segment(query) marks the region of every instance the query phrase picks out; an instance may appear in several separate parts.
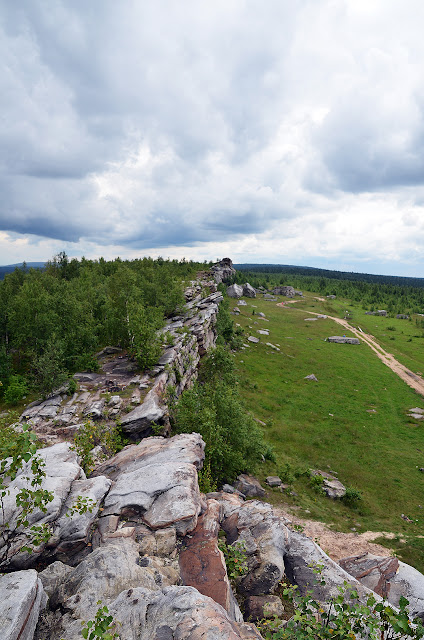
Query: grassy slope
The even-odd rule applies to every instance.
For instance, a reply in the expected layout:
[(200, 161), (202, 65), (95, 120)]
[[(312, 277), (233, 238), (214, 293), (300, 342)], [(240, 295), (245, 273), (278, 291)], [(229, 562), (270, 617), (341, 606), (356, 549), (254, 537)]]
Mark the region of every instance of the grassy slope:
[[(342, 531), (354, 526), (359, 530), (389, 531), (413, 537), (410, 545), (404, 544), (398, 554), (424, 572), (424, 544), (416, 536), (423, 533), (424, 508), (424, 475), (417, 469), (424, 466), (424, 425), (415, 423), (407, 417), (407, 410), (416, 406), (424, 407), (424, 400), (389, 370), (366, 345), (342, 345), (325, 342), (326, 337), (339, 334), (343, 329), (330, 320), (304, 321), (307, 316), (301, 309), (337, 314), (347, 304), (333, 301), (331, 306), (313, 299), (313, 294), (308, 294), (304, 301), (282, 308), (261, 299), (248, 301), (248, 307), (241, 307), (242, 315), (238, 321), (248, 332), (261, 338), (261, 343), (238, 353), (236, 359), (241, 380), (240, 391), (255, 416), (267, 423), (266, 437), (274, 445), (278, 459), (277, 468), (269, 463), (263, 471), (266, 475), (289, 462), (293, 469), (311, 467), (336, 471), (345, 485), (359, 489), (363, 497), (360, 509), (352, 509), (317, 494), (304, 476), (292, 484), (298, 496), (290, 500), (310, 512), (307, 516), (334, 523)], [(385, 327), (401, 323), (396, 337), (409, 328), (417, 334), (416, 325), (406, 321), (364, 316), (371, 329), (373, 323), (388, 334), (385, 346), (398, 356), (392, 346), (397, 341), (387, 341), (392, 332), (384, 331)], [(424, 358), (410, 350), (413, 358), (406, 354), (403, 361), (414, 370), (424, 370)], [(251, 305), (256, 305), (255, 311), (264, 311), (270, 322), (256, 320)], [(256, 334), (257, 328), (270, 328), (270, 338)], [(264, 343), (280, 344), (281, 352), (275, 352)], [(303, 379), (312, 372), (318, 377), (318, 383)], [(401, 518), (402, 512), (416, 523), (410, 525)], [(409, 347), (411, 343), (405, 337), (396, 344)], [(355, 325), (359, 313), (354, 312)], [(407, 359), (415, 361), (413, 367)]]

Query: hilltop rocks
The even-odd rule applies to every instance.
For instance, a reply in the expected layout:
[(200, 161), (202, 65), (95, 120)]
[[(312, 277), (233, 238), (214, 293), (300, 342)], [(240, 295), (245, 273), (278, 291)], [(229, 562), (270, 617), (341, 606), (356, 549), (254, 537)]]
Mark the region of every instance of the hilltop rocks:
[(105, 500), (102, 516), (118, 516), (146, 524), (152, 529), (164, 528), (173, 525), (178, 533), (184, 534), (196, 527), (197, 519), (202, 507), (202, 503), (197, 481), (197, 468), (201, 467), (204, 457), (204, 444), (199, 434), (180, 434), (168, 440), (158, 437), (143, 441), (138, 445), (125, 449), (97, 469), (95, 473), (105, 473), (115, 481)]
[(359, 340), (360, 339), (343, 336), (332, 336), (327, 338), (327, 341), (332, 343), (347, 344), (360, 344)]
[(215, 282), (218, 284), (225, 281), (231, 279), (235, 275), (236, 271), (233, 266), (230, 258), (224, 258), (219, 262), (213, 265), (211, 268)]
[[(16, 495), (21, 489), (29, 486), (33, 476), (30, 467), (30, 462), (25, 465), (14, 481), (8, 485), (9, 493), (3, 499), (3, 519), (10, 524), (0, 539), (0, 567), (26, 568), (32, 566), (41, 554), (49, 556), (59, 553), (65, 553), (72, 556), (82, 549), (88, 541), (91, 526), (96, 518), (101, 501), (112, 483), (106, 478), (100, 476), (96, 479), (86, 480), (85, 475), (78, 463), (77, 455), (69, 443), (61, 443), (39, 451), (38, 456), (44, 461), (46, 476), (43, 481), (42, 488), (53, 493), (53, 500), (46, 505), (46, 511), (35, 510), (28, 516), (29, 527), (16, 529), (16, 524), (20, 511), (16, 504)], [(31, 554), (20, 549), (29, 543), (32, 537), (29, 528), (34, 525), (45, 525), (49, 525), (52, 535), (48, 543), (42, 543)], [(66, 518), (69, 508), (75, 504), (77, 495), (92, 501), (92, 510), (82, 514), (76, 513)]]
[(413, 616), (418, 616), (424, 621), (424, 576), (414, 568), (400, 561), (394, 557), (381, 557), (367, 553), (342, 559), (339, 563), (348, 573), (356, 578), (364, 585), (386, 599), (395, 606), (399, 606), (399, 600), (401, 596), (405, 597), (409, 602), (410, 611)]
[(35, 570), (26, 570), (0, 576), (0, 634), (3, 640), (32, 640), (37, 623), (40, 611), (45, 607), (47, 599), (42, 583)]

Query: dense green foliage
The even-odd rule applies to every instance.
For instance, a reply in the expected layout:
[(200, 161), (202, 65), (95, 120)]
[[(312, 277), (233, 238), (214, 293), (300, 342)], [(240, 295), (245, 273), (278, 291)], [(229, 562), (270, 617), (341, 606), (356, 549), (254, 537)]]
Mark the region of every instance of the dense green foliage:
[(197, 432), (201, 434), (206, 444), (205, 453), (205, 464), (215, 482), (219, 484), (233, 479), (239, 474), (246, 471), (253, 471), (258, 462), (265, 447), (261, 430), (254, 420), (243, 407), (239, 397), (232, 356), (225, 347), (219, 346), (206, 356), (200, 368), (199, 377), (191, 389), (185, 391), (172, 409), (172, 418), (175, 431), (188, 433)]
[[(197, 270), (206, 266), (195, 262), (144, 258), (130, 261), (115, 260), (108, 262), (104, 260), (68, 259), (65, 253), (61, 253), (48, 263), (44, 270), (22, 268), (6, 275), (0, 283), (0, 395), (6, 391), (14, 375), (19, 374), (45, 395), (64, 381), (68, 374), (80, 369), (94, 368), (93, 354), (103, 346), (111, 344), (127, 349), (143, 368), (151, 366), (160, 352), (155, 331), (162, 326), (165, 318), (173, 314), (184, 302), (182, 281), (193, 278)], [(17, 393), (16, 379), (13, 379), (15, 392), (11, 395), (14, 403)]]

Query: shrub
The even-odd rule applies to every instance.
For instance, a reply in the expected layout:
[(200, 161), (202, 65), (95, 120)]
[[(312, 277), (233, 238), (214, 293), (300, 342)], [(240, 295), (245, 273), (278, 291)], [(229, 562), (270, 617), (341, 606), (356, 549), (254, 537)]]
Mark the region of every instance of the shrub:
[[(399, 611), (395, 610), (387, 603), (378, 601), (371, 593), (364, 604), (359, 599), (358, 592), (346, 582), (338, 588), (338, 594), (324, 605), (313, 598), (311, 590), (304, 596), (300, 596), (296, 586), (284, 585), (283, 595), (294, 603), (294, 614), (288, 622), (277, 618), (273, 620), (262, 620), (258, 625), (263, 636), (268, 640), (328, 640), (332, 638), (340, 640), (353, 640), (357, 638), (368, 638), (372, 640), (397, 640), (408, 637), (418, 640), (424, 636), (424, 628), (420, 619), (411, 621), (407, 607), (409, 603), (404, 597), (400, 598)], [(320, 585), (325, 585), (325, 581), (319, 580)]]
[(356, 489), (350, 487), (346, 487), (346, 492), (342, 499), (343, 502), (347, 505), (351, 507), (357, 506), (358, 502), (362, 501), (362, 496), (360, 491)]
[(105, 457), (110, 457), (122, 449), (125, 444), (124, 440), (120, 431), (119, 426), (108, 426), (95, 423), (89, 421), (80, 428), (74, 438), (74, 446), (76, 451), (81, 458), (81, 465), (87, 475), (93, 471), (94, 465), (94, 461), (91, 451), (96, 446), (101, 445), (104, 452)]
[(236, 580), (246, 574), (248, 570), (247, 559), (246, 546), (244, 541), (237, 541), (230, 545), (221, 540), (218, 544), (219, 548), (224, 555), (228, 576), (231, 582), (234, 584)]
[(212, 476), (218, 484), (233, 479), (239, 474), (246, 471), (253, 471), (265, 448), (262, 432), (254, 420), (243, 407), (236, 390), (236, 379), (234, 373), (234, 364), (230, 355), (224, 347), (218, 347), (206, 357), (199, 373), (199, 380), (195, 382), (192, 388), (185, 391), (170, 409), (172, 422), (176, 432), (181, 433), (197, 432), (201, 434), (206, 444), (205, 455), (205, 464), (210, 466)]
[(18, 375), (14, 375), (10, 377), (9, 384), (4, 393), (4, 399), (7, 404), (14, 405), (18, 404), (28, 392), (28, 388), (27, 384), (25, 380), (22, 376)]

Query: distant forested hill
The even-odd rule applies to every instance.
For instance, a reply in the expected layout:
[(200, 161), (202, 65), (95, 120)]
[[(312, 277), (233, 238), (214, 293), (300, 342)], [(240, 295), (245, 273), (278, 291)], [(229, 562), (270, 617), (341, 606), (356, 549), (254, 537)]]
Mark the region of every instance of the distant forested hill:
[(42, 262), (29, 262), (27, 263), (19, 263), (10, 265), (0, 266), (0, 280), (3, 280), (6, 274), (11, 273), (17, 268), (22, 268), (24, 265), (28, 268), (43, 269), (46, 263)]
[(399, 286), (420, 287), (424, 287), (424, 278), (380, 275), (352, 272), (348, 272), (301, 266), (272, 264), (236, 264), (232, 265), (238, 270), (259, 273), (275, 274), (280, 273), (284, 274), (322, 277), (330, 279), (358, 281), (371, 283), (390, 284)]

